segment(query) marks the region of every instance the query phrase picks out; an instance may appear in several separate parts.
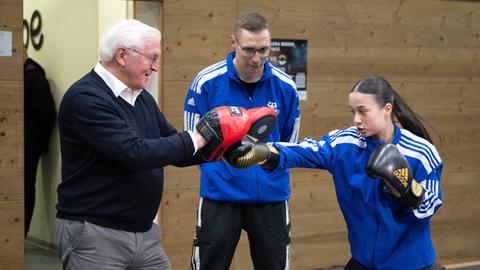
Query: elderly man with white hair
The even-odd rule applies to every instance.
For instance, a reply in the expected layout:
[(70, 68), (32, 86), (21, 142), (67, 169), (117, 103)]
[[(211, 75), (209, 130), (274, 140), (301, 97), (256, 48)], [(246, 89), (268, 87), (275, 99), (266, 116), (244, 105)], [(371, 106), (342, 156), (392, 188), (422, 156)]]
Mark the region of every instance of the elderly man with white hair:
[[(158, 210), (163, 190), (163, 167), (168, 165), (187, 166), (204, 162), (200, 154), (205, 155), (205, 150), (196, 151), (206, 145), (213, 150), (228, 148), (225, 142), (234, 143), (246, 134), (249, 127), (249, 119), (243, 115), (230, 116), (228, 108), (212, 111), (213, 117), (204, 120), (198, 131), (177, 132), (160, 111), (155, 100), (145, 89), (153, 72), (158, 71), (161, 39), (159, 31), (136, 20), (124, 20), (115, 24), (106, 34), (100, 44), (100, 60), (91, 71), (72, 85), (63, 97), (58, 116), (61, 146), (62, 168), (62, 180), (58, 188), (58, 196), (56, 228), (60, 257), (64, 269), (172, 269), (160, 240), (160, 229), (153, 221)], [(237, 123), (228, 129), (231, 133), (222, 132), (222, 126)], [(224, 138), (213, 142), (209, 138)]]

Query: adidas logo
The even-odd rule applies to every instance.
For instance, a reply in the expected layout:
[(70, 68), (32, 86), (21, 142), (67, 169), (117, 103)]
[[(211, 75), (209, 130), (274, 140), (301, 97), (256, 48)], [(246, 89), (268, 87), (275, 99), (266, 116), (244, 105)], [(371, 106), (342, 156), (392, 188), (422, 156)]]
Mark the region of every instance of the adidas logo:
[(399, 169), (398, 169), (393, 172), (394, 174), (404, 187), (407, 187), (408, 185), (408, 180), (407, 182), (408, 176), (408, 168), (401, 168)]
[(189, 99), (188, 99), (187, 103), (188, 105), (195, 106), (195, 102), (193, 97)]

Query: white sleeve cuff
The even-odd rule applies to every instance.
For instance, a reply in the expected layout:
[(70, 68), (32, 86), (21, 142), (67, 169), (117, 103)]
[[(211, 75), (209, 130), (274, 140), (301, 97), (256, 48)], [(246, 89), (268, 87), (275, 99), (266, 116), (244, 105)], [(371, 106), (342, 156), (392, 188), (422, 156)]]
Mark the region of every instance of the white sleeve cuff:
[(188, 130), (187, 131), (191, 138), (194, 146), (194, 151), (192, 155), (195, 155), (198, 149), (197, 141), (196, 143), (195, 137), (192, 131)]

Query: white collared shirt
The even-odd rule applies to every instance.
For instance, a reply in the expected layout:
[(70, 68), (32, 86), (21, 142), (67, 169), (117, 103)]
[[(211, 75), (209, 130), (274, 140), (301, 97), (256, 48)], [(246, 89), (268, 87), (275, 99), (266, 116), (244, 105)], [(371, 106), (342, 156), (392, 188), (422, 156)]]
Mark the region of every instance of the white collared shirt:
[(133, 106), (134, 106), (136, 98), (140, 95), (142, 89), (137, 90), (133, 90), (129, 88), (121, 81), (117, 78), (98, 62), (95, 67), (94, 70), (104, 81), (112, 91), (116, 97), (120, 96), (123, 99)]

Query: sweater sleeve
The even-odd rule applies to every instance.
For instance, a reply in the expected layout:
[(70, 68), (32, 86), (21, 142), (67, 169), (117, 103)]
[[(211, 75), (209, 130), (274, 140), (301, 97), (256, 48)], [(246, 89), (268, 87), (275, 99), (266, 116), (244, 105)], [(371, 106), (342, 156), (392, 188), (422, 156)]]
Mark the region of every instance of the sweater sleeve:
[(85, 92), (78, 92), (72, 100), (70, 113), (72, 125), (75, 130), (85, 142), (91, 145), (101, 153), (117, 163), (128, 168), (132, 168), (134, 171), (158, 168), (177, 163), (192, 156), (194, 149), (190, 136), (186, 132), (176, 133), (175, 129), (164, 119), (165, 132), (166, 136), (152, 139), (143, 138), (120, 116), (122, 114), (100, 97), (93, 93)]

